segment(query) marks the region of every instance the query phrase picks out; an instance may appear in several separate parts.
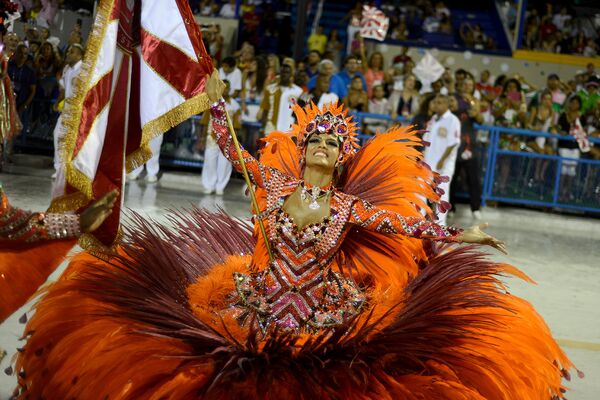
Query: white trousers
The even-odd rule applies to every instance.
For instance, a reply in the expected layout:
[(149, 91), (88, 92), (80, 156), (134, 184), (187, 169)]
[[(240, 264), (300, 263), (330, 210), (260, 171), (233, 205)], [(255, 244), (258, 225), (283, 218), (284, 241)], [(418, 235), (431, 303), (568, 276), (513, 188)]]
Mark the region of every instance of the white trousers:
[(53, 132), (54, 150), (54, 168), (57, 174), (60, 168), (62, 162), (61, 158), (60, 143), (63, 132), (62, 125), (62, 112), (57, 121), (55, 128)]
[[(161, 135), (151, 140), (149, 144), (153, 155), (151, 159), (147, 161), (145, 165), (147, 172), (147, 176), (157, 176), (159, 172), (160, 168), (159, 163), (160, 152), (163, 140), (163, 135)], [(140, 166), (129, 174), (128, 177), (131, 179), (136, 179), (140, 175), (144, 168), (144, 166)]]
[(202, 174), (202, 184), (205, 189), (213, 191), (213, 190), (222, 191), (228, 185), (232, 171), (232, 165), (222, 153), (217, 146), (211, 146), (207, 145), (204, 156), (204, 162)]

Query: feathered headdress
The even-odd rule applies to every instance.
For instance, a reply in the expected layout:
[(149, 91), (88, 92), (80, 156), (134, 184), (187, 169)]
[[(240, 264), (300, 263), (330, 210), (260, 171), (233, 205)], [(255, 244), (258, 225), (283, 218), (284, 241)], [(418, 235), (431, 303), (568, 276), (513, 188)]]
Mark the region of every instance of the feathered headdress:
[(308, 139), (313, 133), (330, 133), (335, 135), (338, 139), (340, 143), (340, 154), (338, 160), (338, 165), (342, 165), (352, 157), (360, 147), (358, 142), (356, 130), (356, 124), (352, 121), (352, 117), (347, 117), (347, 111), (342, 104), (338, 102), (327, 104), (321, 109), (312, 102), (304, 107), (297, 104), (293, 108), (297, 121), (291, 128), (291, 134), (297, 138), (297, 143), (300, 159), (302, 162)]

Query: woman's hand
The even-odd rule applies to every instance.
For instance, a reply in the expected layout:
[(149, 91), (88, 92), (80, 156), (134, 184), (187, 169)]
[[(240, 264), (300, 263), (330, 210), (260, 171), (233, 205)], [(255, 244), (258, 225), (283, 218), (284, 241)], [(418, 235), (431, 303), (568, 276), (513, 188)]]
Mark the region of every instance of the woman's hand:
[(82, 233), (89, 233), (94, 231), (99, 228), (106, 219), (112, 212), (118, 193), (116, 189), (106, 194), (100, 199), (94, 203), (80, 214), (80, 228)]
[(211, 103), (213, 103), (221, 99), (223, 93), (225, 89), (225, 84), (220, 80), (217, 69), (215, 69), (207, 81), (205, 89)]
[(484, 224), (476, 225), (472, 227), (465, 229), (462, 234), (457, 237), (457, 240), (463, 243), (472, 243), (479, 244), (488, 245), (495, 248), (505, 254), (508, 254), (505, 243), (483, 232), (483, 229), (487, 228), (489, 224), (485, 223)]

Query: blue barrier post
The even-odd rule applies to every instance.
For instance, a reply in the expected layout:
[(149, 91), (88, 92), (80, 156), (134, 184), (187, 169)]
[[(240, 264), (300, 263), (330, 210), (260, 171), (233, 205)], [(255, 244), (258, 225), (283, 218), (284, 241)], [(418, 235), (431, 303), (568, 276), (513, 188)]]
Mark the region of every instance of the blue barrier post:
[(557, 162), (557, 167), (555, 180), (554, 184), (553, 201), (553, 206), (557, 206), (558, 204), (558, 200), (560, 185), (561, 174), (562, 168), (563, 159), (559, 158)]

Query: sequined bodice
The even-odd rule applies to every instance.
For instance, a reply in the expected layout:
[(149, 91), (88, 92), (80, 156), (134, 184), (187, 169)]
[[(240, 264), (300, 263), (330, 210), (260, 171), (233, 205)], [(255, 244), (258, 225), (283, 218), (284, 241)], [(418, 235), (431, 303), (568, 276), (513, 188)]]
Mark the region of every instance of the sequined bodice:
[[(331, 261), (344, 233), (348, 215), (348, 208), (340, 206), (340, 201), (332, 201), (330, 216), (317, 223), (300, 228), (294, 224), (293, 218), (286, 213), (281, 206), (284, 202), (278, 200), (276, 208), (272, 209), (268, 219), (268, 225), (275, 261), (264, 271), (253, 277), (240, 275), (236, 278), (241, 285), (242, 291), (250, 294), (244, 300), (252, 302), (264, 310), (265, 318), (258, 321), (264, 328), (272, 322), (287, 330), (295, 330), (306, 328), (313, 330), (340, 325), (348, 318), (356, 314), (365, 301), (364, 295), (348, 280), (331, 269)], [(251, 288), (251, 280), (259, 281), (261, 287), (256, 291)], [(345, 208), (346, 216), (342, 213)]]

